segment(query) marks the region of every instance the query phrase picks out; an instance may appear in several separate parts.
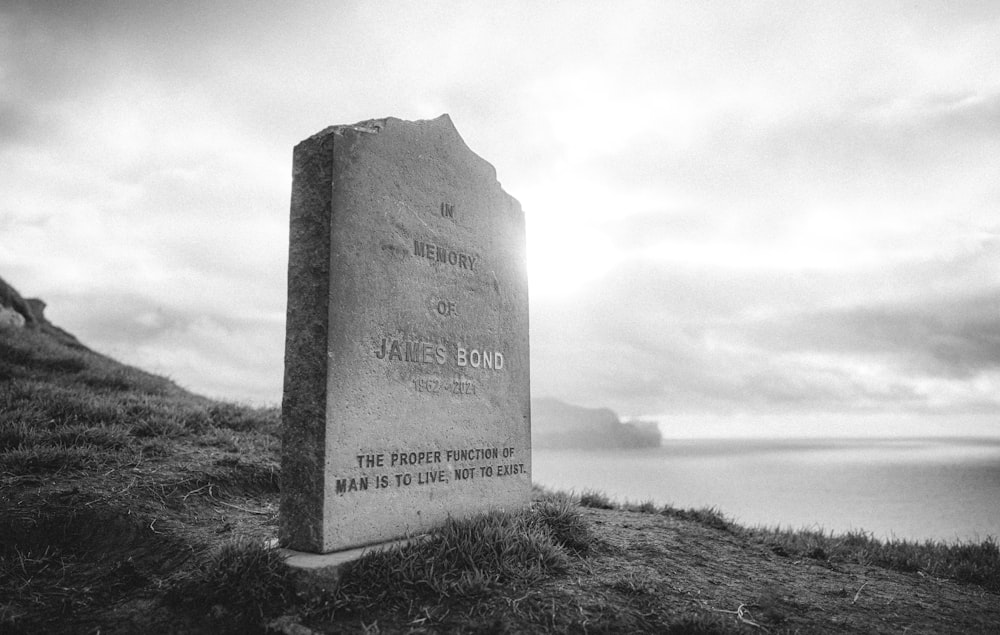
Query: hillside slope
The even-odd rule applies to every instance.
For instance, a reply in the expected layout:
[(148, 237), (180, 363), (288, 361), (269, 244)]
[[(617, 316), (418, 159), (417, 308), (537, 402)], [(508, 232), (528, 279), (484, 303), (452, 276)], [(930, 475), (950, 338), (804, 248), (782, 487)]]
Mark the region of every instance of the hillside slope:
[(332, 592), (303, 594), (271, 546), (276, 533), (279, 484), (277, 410), (249, 408), (198, 397), (162, 378), (116, 362), (52, 331), (23, 325), (0, 329), (0, 633), (432, 632), (782, 632), (993, 632), (1000, 619), (1000, 558), (995, 541), (964, 545), (884, 544), (860, 534), (842, 536), (739, 528), (712, 511), (685, 511), (645, 504), (618, 508), (595, 494), (574, 500), (540, 491), (530, 512), (455, 524), (404, 550), (365, 559)]
[[(274, 532), (278, 485), (278, 409), (255, 409), (211, 400), (192, 394), (166, 379), (123, 364), (92, 351), (63, 330), (48, 323), (37, 309), (26, 319), (0, 326), (0, 632), (79, 632), (96, 624), (112, 627), (102, 616), (119, 604), (133, 602), (164, 586), (164, 581), (194, 566), (226, 537), (270, 537)], [(0, 308), (45, 307), (40, 301), (25, 301), (5, 282)]]

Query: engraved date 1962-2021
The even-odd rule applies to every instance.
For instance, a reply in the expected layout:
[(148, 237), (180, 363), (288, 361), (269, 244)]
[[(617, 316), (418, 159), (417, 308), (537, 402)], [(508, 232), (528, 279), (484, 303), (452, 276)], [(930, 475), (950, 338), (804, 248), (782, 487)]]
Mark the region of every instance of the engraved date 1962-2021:
[(421, 377), (411, 379), (414, 391), (435, 394), (442, 392), (448, 392), (454, 395), (476, 395), (476, 387), (474, 382), (463, 378), (444, 379), (435, 377)]

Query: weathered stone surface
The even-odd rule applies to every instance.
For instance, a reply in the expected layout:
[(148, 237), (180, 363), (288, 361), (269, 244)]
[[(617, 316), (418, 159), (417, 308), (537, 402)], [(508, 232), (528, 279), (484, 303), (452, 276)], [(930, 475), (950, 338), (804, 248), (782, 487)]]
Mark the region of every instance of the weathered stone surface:
[(21, 314), (14, 310), (0, 305), (0, 329), (22, 328), (25, 324), (25, 319)]
[(24, 299), (17, 290), (0, 277), (0, 307), (4, 307), (20, 315), (23, 319), (22, 324), (34, 324), (36, 321), (36, 317), (33, 313), (29, 302)]
[(343, 576), (355, 563), (367, 554), (401, 548), (420, 539), (418, 538), (398, 540), (322, 554), (282, 549), (278, 550), (285, 558), (284, 563), (293, 573), (297, 594), (301, 597), (325, 598), (334, 592)]
[(500, 188), (494, 169), (467, 147), (446, 115), (430, 121), (408, 122), (392, 118), (329, 128), (300, 143), (295, 149), (291, 213), (283, 429), (281, 543), (292, 549), (322, 553), (385, 541), (423, 531), (444, 520), (494, 508), (512, 508), (526, 504), (530, 494), (530, 423), (527, 288), (523, 214), (518, 203)]

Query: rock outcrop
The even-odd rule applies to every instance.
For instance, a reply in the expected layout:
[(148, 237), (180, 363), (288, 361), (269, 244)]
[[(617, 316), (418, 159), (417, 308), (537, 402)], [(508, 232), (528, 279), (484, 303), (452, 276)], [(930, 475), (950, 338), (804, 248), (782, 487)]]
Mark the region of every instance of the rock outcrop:
[(31, 306), (20, 294), (17, 290), (0, 277), (0, 309), (3, 309), (3, 315), (8, 316), (4, 321), (10, 321), (11, 325), (18, 320), (9, 315), (13, 313), (21, 317), (20, 324), (21, 326), (38, 324)]
[(22, 328), (25, 324), (25, 318), (18, 312), (5, 306), (0, 306), (0, 330), (15, 328)]
[(0, 277), (0, 329), (30, 328), (39, 330), (56, 339), (68, 345), (79, 348), (86, 348), (78, 341), (76, 337), (48, 321), (44, 314), (46, 303), (39, 298), (24, 298), (15, 288)]

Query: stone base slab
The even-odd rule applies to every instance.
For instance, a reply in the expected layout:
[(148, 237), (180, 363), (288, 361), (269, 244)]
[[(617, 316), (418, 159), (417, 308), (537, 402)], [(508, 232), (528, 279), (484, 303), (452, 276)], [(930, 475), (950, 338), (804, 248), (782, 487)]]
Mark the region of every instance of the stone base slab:
[(330, 592), (336, 588), (344, 572), (355, 562), (366, 554), (404, 546), (423, 538), (418, 537), (389, 541), (351, 549), (323, 554), (305, 552), (282, 548), (277, 551), (285, 557), (285, 563), (295, 574), (300, 592), (312, 594)]

